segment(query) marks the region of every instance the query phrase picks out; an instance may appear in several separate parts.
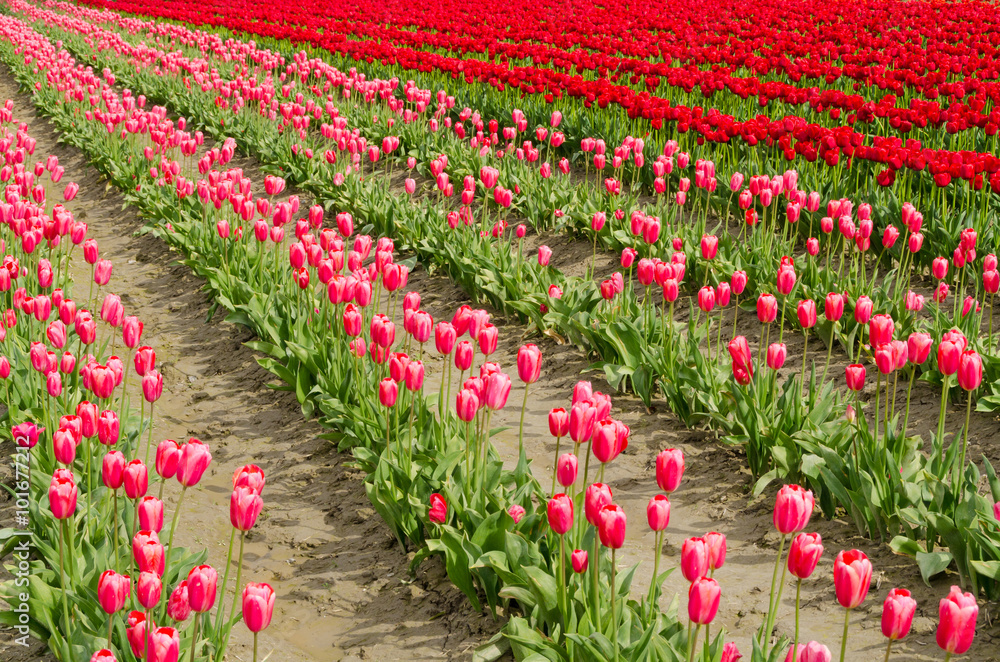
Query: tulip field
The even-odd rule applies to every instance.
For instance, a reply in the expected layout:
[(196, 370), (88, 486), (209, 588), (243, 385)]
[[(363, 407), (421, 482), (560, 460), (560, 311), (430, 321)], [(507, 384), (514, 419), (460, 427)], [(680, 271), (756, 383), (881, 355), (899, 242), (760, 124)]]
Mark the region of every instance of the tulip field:
[(6, 419), (0, 427), (0, 659), (117, 662), (361, 660), (815, 662), (855, 660), (1000, 660), (1000, 477), (1000, 320), (992, 310), (1000, 287), (1000, 13), (992, 2), (672, 2), (408, 3), (0, 0), (0, 398)]

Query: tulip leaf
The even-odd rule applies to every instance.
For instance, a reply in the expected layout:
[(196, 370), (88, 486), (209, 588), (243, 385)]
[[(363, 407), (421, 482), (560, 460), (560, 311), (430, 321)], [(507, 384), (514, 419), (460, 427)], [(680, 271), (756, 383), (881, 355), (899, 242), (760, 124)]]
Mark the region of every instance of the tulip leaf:
[(941, 572), (951, 564), (953, 557), (950, 553), (941, 551), (939, 552), (929, 552), (918, 551), (915, 556), (922, 578), (927, 585), (930, 586), (930, 579)]

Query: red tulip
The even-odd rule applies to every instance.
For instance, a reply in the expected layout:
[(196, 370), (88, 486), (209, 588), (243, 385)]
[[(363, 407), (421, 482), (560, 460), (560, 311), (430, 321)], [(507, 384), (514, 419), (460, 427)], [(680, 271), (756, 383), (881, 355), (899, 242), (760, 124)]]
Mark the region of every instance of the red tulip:
[(154, 626), (150, 620), (149, 624), (144, 613), (137, 611), (131, 611), (127, 620), (127, 638), (133, 653), (138, 660), (146, 660), (147, 630), (152, 630)]
[(555, 437), (560, 438), (566, 436), (569, 432), (569, 416), (564, 408), (553, 408), (549, 414), (548, 419), (550, 434)]
[(90, 659), (90, 662), (117, 662), (116, 658), (110, 650), (106, 649), (103, 649), (96, 651)]
[(508, 514), (513, 520), (516, 526), (520, 522), (521, 518), (526, 514), (524, 507), (517, 504), (513, 504), (507, 510)]
[(774, 370), (778, 370), (782, 368), (785, 362), (787, 355), (786, 347), (784, 343), (773, 343), (767, 348), (766, 359), (768, 367)]
[(831, 653), (827, 647), (815, 641), (811, 641), (806, 644), (798, 644), (797, 649), (797, 656), (793, 654), (793, 650), (790, 648), (784, 662), (793, 662), (794, 659), (798, 662), (831, 662), (832, 657)]
[(939, 615), (940, 620), (936, 635), (936, 640), (940, 648), (951, 654), (963, 654), (971, 647), (975, 634), (976, 624), (979, 608), (975, 597), (970, 593), (963, 593), (959, 587), (953, 585), (948, 596), (940, 601)]
[(952, 375), (958, 372), (963, 348), (956, 342), (948, 339), (944, 339), (939, 343), (937, 356), (938, 368), (944, 375)]
[(735, 642), (727, 642), (723, 647), (722, 656), (719, 662), (738, 662), (743, 657), (736, 646)]
[(869, 336), (871, 344), (875, 346), (888, 343), (892, 341), (894, 330), (894, 323), (890, 315), (879, 314), (874, 316), (870, 321), (869, 328)]
[(572, 552), (571, 557), (571, 562), (575, 573), (581, 574), (587, 570), (588, 566), (588, 551), (577, 549)]
[(872, 565), (867, 556), (858, 550), (840, 551), (834, 562), (834, 580), (837, 599), (842, 606), (847, 609), (853, 609), (860, 605), (867, 595), (871, 581)]
[(813, 511), (814, 503), (813, 492), (796, 485), (785, 485), (779, 490), (773, 514), (773, 522), (776, 529), (784, 535), (802, 531), (808, 523)]
[(895, 588), (890, 590), (884, 602), (881, 620), (881, 626), (883, 635), (891, 640), (897, 640), (906, 637), (910, 631), (917, 604), (908, 590)]
[(793, 540), (789, 550), (787, 566), (790, 573), (800, 579), (806, 579), (813, 573), (824, 550), (820, 533), (800, 533)]
[(138, 459), (134, 459), (125, 466), (124, 475), (124, 487), (126, 495), (129, 499), (138, 499), (146, 494), (148, 487), (148, 471), (145, 465)]
[(907, 341), (908, 355), (907, 357), (909, 362), (919, 365), (925, 363), (929, 356), (933, 343), (932, 337), (928, 333), (914, 332), (909, 337)]
[(718, 610), (721, 594), (721, 588), (716, 580), (706, 577), (695, 578), (689, 588), (688, 616), (691, 622), (700, 625), (710, 624), (714, 619)]
[(396, 382), (390, 377), (380, 380), (378, 394), (380, 403), (389, 409), (395, 405), (398, 395), (398, 387)]
[(164, 549), (155, 531), (141, 530), (133, 536), (132, 545), (133, 557), (140, 572), (153, 572), (162, 576), (165, 562)]
[(797, 315), (801, 326), (805, 329), (812, 328), (817, 322), (817, 312), (815, 303), (812, 299), (800, 301), (797, 308)]
[(124, 473), (126, 465), (124, 455), (119, 451), (111, 451), (104, 456), (102, 463), (102, 482), (108, 489), (115, 490), (122, 488), (124, 480)]
[(443, 496), (438, 493), (434, 493), (429, 497), (430, 507), (428, 517), (430, 521), (439, 524), (444, 524), (447, 520), (447, 504)]
[(253, 633), (257, 633), (267, 628), (271, 622), (275, 601), (275, 593), (271, 586), (265, 583), (258, 583), (250, 582), (244, 588), (242, 594), (242, 617), (248, 629)]
[(846, 367), (845, 374), (848, 388), (853, 391), (860, 391), (864, 388), (865, 382), (866, 371), (864, 366), (860, 364), (851, 364)]
[(547, 508), (548, 521), (549, 525), (556, 534), (563, 535), (569, 531), (573, 523), (573, 502), (565, 493), (556, 494), (556, 495), (548, 501)]
[(699, 290), (697, 298), (698, 305), (701, 310), (707, 313), (712, 311), (715, 305), (715, 289), (706, 285)]
[(174, 439), (168, 439), (159, 443), (156, 450), (155, 461), (155, 466), (157, 473), (161, 478), (165, 479), (173, 477), (176, 473), (181, 455), (181, 447)]
[(828, 321), (834, 322), (838, 321), (842, 316), (844, 308), (844, 296), (838, 293), (829, 293), (825, 299), (824, 306), (824, 314)]
[(719, 242), (718, 237), (711, 235), (703, 234), (701, 240), (701, 248), (702, 258), (706, 260), (713, 260), (716, 256)]
[(873, 303), (871, 299), (865, 295), (861, 295), (857, 300), (855, 305), (854, 314), (855, 321), (859, 324), (865, 325), (870, 321), (873, 311)]

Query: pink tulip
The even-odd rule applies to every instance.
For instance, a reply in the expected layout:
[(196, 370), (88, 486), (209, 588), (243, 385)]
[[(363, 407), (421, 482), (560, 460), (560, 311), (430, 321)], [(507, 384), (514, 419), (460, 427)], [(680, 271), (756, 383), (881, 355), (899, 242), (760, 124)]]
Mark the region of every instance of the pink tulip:
[(572, 552), (571, 557), (571, 561), (574, 572), (578, 574), (581, 574), (587, 570), (588, 566), (588, 551), (577, 549)]
[(789, 550), (787, 565), (790, 573), (800, 579), (806, 579), (813, 573), (823, 552), (822, 540), (819, 533), (800, 533), (793, 540)]
[(814, 499), (812, 491), (803, 488), (797, 485), (785, 485), (779, 490), (773, 514), (773, 523), (775, 527), (783, 536), (803, 530), (811, 517), (814, 505)]
[(182, 448), (176, 475), (179, 482), (186, 487), (190, 487), (198, 483), (212, 460), (212, 456), (207, 445), (195, 438), (191, 438)]
[(108, 614), (114, 614), (124, 608), (130, 594), (130, 580), (128, 576), (120, 575), (112, 570), (106, 570), (99, 577), (97, 594), (100, 607)]
[(651, 498), (647, 506), (647, 520), (650, 527), (653, 531), (663, 531), (669, 525), (670, 511), (670, 500), (664, 495), (658, 494)]
[(864, 600), (867, 595), (871, 581), (872, 565), (867, 556), (858, 550), (846, 550), (840, 552), (837, 556), (834, 563), (834, 578), (836, 594), (839, 603), (846, 609), (852, 609), (858, 607)]
[(620, 506), (613, 504), (603, 506), (600, 511), (598, 525), (598, 531), (601, 544), (612, 549), (618, 549), (623, 546), (625, 537), (627, 518)]
[(677, 490), (682, 479), (685, 467), (683, 452), (678, 449), (667, 449), (658, 454), (656, 460), (656, 478), (657, 484), (665, 493), (670, 494)]
[(721, 588), (716, 580), (706, 577), (701, 577), (694, 580), (689, 587), (688, 615), (691, 622), (700, 625), (708, 625), (713, 621), (717, 613), (721, 596)]
[(573, 502), (565, 493), (556, 494), (556, 495), (548, 501), (547, 507), (548, 523), (553, 532), (559, 535), (564, 535), (569, 531), (573, 523)]
[(881, 620), (881, 626), (883, 635), (893, 641), (906, 637), (910, 631), (917, 606), (916, 600), (912, 598), (910, 592), (904, 589), (895, 588), (890, 590), (884, 602)]
[(707, 576), (709, 569), (709, 547), (705, 539), (701, 537), (693, 537), (685, 540), (682, 545), (681, 554), (681, 571), (687, 581), (693, 582), (699, 578)]
[(249, 582), (242, 591), (242, 617), (248, 629), (255, 634), (267, 628), (271, 622), (275, 601), (275, 593), (271, 586), (265, 583), (259, 583)]
[(203, 613), (210, 610), (215, 603), (218, 577), (216, 570), (208, 565), (200, 565), (191, 569), (187, 577), (187, 581), (189, 601), (192, 610), (198, 613)]
[(188, 597), (187, 584), (187, 580), (182, 580), (171, 594), (168, 600), (167, 613), (175, 622), (182, 622), (186, 620), (190, 614), (191, 609)]
[(963, 593), (959, 587), (953, 585), (948, 596), (940, 601), (939, 614), (940, 621), (936, 633), (936, 640), (940, 648), (950, 654), (963, 654), (970, 648), (974, 638), (979, 608), (975, 597), (970, 593)]

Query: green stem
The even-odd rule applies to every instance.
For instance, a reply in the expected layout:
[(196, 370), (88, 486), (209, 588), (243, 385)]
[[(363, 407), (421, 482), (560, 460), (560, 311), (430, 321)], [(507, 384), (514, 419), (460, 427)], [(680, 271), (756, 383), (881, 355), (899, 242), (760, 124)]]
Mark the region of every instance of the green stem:
[(761, 643), (762, 647), (766, 653), (768, 643), (770, 639), (770, 634), (776, 609), (774, 602), (776, 585), (778, 580), (778, 572), (782, 557), (787, 536), (782, 535), (773, 571), (771, 587), (769, 599), (769, 608), (765, 623), (765, 630), (762, 634), (762, 639)]
[(944, 442), (943, 438), (946, 413), (947, 397), (950, 384), (949, 383), (950, 375), (944, 375), (940, 408), (938, 425), (936, 443), (939, 444), (939, 454), (943, 460), (943, 454)]
[(849, 623), (850, 609), (846, 609), (844, 623), (840, 656), (840, 662), (844, 662), (845, 658), (849, 627)]
[(221, 590), (218, 594), (223, 597), (219, 601), (216, 613), (214, 629), (218, 633), (221, 623), (221, 615), (223, 608), (223, 604), (231, 568), (232, 553), (235, 540), (236, 527), (232, 531), (228, 549), (226, 566)]
[(618, 662), (619, 658), (618, 623), (616, 608), (616, 549), (612, 547), (611, 587), (611, 610), (612, 616), (615, 662)]
[(523, 433), (525, 414), (526, 407), (528, 399), (529, 384), (525, 383), (524, 395), (521, 410), (519, 428), (519, 456), (523, 451)]
[(59, 554), (63, 609), (63, 614), (65, 622), (65, 627), (64, 636), (67, 640), (71, 640), (71, 635), (72, 623), (69, 616), (68, 599), (69, 587), (66, 578), (64, 552), (66, 520), (59, 520)]
[(557, 437), (557, 441), (552, 476), (552, 496), (554, 497), (557, 487), (557, 473), (559, 453), (561, 441), (561, 437)]
[(795, 604), (795, 624), (794, 637), (792, 651), (792, 662), (797, 662), (797, 649), (799, 638), (800, 595), (801, 591), (802, 580), (800, 577), (797, 581)]
[(169, 568), (169, 563), (171, 554), (173, 547), (172, 541), (175, 533), (184, 496), (186, 492), (187, 486), (183, 486), (175, 510), (174, 516), (171, 523), (171, 530), (166, 551), (164, 566), (164, 572), (162, 576), (166, 578), (168, 577), (167, 572)]
[[(190, 662), (194, 662), (195, 657), (195, 653), (197, 646), (200, 620), (199, 618), (200, 614), (195, 613), (194, 626), (190, 652)], [(149, 628), (149, 622), (145, 625)]]
[(700, 625), (694, 627), (692, 636), (689, 639), (689, 645), (688, 662), (693, 662), (695, 653), (698, 636), (700, 629)]
[(884, 662), (888, 662), (890, 658), (891, 649), (894, 641), (893, 639), (889, 639), (887, 645), (884, 660)]
[(955, 480), (958, 490), (956, 506), (956, 517), (958, 508), (962, 505), (965, 488), (965, 464), (966, 452), (968, 443), (969, 427), (971, 411), (972, 393), (971, 390), (968, 395), (963, 442), (960, 459), (957, 469), (958, 473)]

